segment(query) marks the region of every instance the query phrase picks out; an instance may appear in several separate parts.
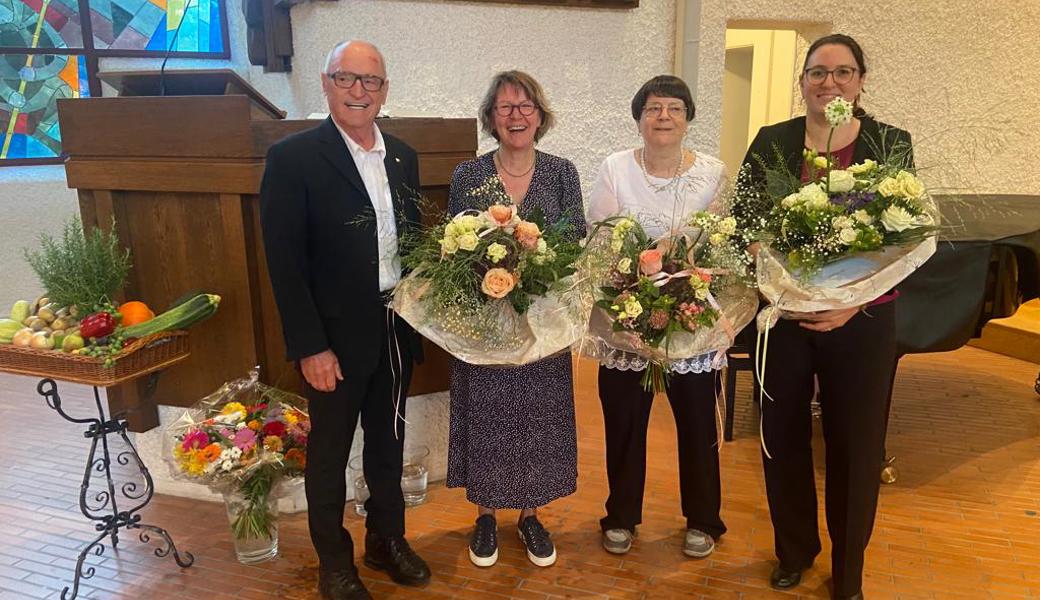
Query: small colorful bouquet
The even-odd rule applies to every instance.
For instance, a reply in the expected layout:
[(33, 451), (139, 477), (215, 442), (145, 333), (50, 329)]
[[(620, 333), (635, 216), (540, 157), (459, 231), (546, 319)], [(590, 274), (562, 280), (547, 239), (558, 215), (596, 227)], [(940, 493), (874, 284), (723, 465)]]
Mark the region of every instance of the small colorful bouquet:
[(164, 436), (164, 455), (174, 478), (203, 484), (224, 495), (231, 515), (233, 504), (239, 506), (231, 520), (231, 526), (235, 539), (276, 539), (277, 525), (270, 506), (289, 479), (302, 477), (306, 463), (306, 449), (310, 426), (305, 400), (293, 394), (259, 383), (255, 369), (248, 377), (229, 382), (190, 408), (166, 429)]
[[(758, 157), (766, 173), (767, 185), (751, 185), (747, 169), (739, 176), (736, 202), (764, 202), (770, 207), (755, 224), (748, 237), (764, 242), (757, 260), (758, 286), (769, 303), (782, 311), (809, 312), (862, 305), (884, 294), (934, 254), (939, 215), (935, 204), (908, 163), (911, 149), (907, 144), (877, 149), (884, 161), (867, 160), (840, 170), (831, 160), (829, 139), (825, 155), (806, 150), (804, 156), (808, 177), (807, 183), (788, 171), (781, 156), (777, 166), (767, 165)], [(825, 108), (831, 130), (852, 120), (853, 106), (847, 101), (838, 97)]]
[[(583, 351), (602, 361), (618, 351), (632, 353), (649, 360), (642, 381), (645, 390), (663, 391), (666, 387), (670, 362), (727, 350), (736, 334), (754, 315), (758, 299), (750, 287), (749, 258), (736, 241), (736, 219), (702, 211), (688, 218), (682, 231), (657, 241), (651, 240), (637, 220), (618, 215), (596, 224), (592, 238), (594, 246), (600, 250), (606, 269), (599, 276), (604, 283), (600, 288)], [(609, 235), (598, 235), (599, 231), (609, 231)]]
[(547, 224), (541, 211), (535, 211), (530, 220), (522, 220), (496, 177), (470, 193), (485, 198), (486, 210), (465, 210), (442, 223), (404, 240), (402, 264), (410, 273), (395, 290), (394, 309), (420, 333), (456, 357), (470, 363), (519, 365), (533, 362), (567, 348), (580, 337), (585, 316), (575, 276), (577, 262), (582, 253), (581, 245), (570, 234), (568, 221)]

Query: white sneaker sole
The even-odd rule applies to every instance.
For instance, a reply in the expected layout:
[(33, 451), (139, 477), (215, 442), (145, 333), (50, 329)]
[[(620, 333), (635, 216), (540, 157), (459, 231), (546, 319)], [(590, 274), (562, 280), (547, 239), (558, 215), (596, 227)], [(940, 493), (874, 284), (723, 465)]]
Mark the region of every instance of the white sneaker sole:
[(491, 556), (485, 557), (480, 557), (473, 552), (472, 548), (468, 548), (469, 552), (469, 558), (474, 565), (480, 567), (488, 567), (492, 566), (497, 562), (498, 556), (498, 550), (497, 548)]
[(715, 548), (713, 547), (706, 551), (699, 552), (697, 551), (688, 549), (684, 547), (682, 550), (683, 554), (689, 557), (696, 558), (704, 558), (710, 556), (714, 552)]
[[(539, 567), (548, 567), (553, 565), (557, 559), (557, 553), (555, 547), (554, 547), (551, 555), (547, 557), (538, 557), (528, 550), (527, 555), (528, 559), (535, 565)], [(518, 534), (522, 542), (526, 545), (526, 540), (525, 540), (522, 532), (518, 530)]]
[(609, 553), (616, 555), (620, 555), (627, 554), (631, 549), (631, 544), (624, 547), (610, 547), (605, 544), (602, 544), (602, 548)]

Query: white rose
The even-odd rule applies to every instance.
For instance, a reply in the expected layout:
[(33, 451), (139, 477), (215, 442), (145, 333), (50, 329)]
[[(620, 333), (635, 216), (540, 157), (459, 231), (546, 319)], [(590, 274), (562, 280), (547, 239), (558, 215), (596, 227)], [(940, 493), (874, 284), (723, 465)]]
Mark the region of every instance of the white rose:
[(883, 225), (888, 231), (897, 232), (901, 232), (914, 226), (913, 225), (914, 217), (908, 211), (901, 207), (896, 205), (892, 205), (883, 212), (880, 218)]
[(856, 175), (867, 173), (873, 170), (877, 167), (877, 163), (871, 159), (866, 159), (861, 163), (855, 164), (848, 167), (848, 171)]
[(802, 196), (798, 193), (793, 193), (785, 197), (781, 202), (781, 206), (788, 209), (792, 208), (798, 204), (803, 200)]
[(810, 184), (803, 187), (799, 193), (802, 197), (803, 201), (809, 209), (819, 210), (827, 207), (830, 202), (827, 194), (818, 184)]
[(479, 237), (472, 231), (468, 231), (457, 238), (457, 242), (460, 249), (468, 251), (472, 251), (475, 250), (479, 243)]
[(711, 245), (718, 246), (723, 244), (726, 242), (727, 236), (721, 233), (717, 232), (712, 234), (709, 238), (709, 242)]
[(853, 226), (853, 220), (846, 216), (837, 216), (832, 219), (832, 226), (834, 230), (839, 231)]
[(457, 252), (459, 248), (458, 238), (451, 236), (447, 236), (440, 241), (441, 249), (446, 254), (453, 254)]
[(896, 179), (892, 177), (887, 177), (878, 184), (878, 192), (882, 195), (888, 197), (897, 197), (902, 195), (903, 191), (901, 183)]
[(493, 243), (488, 246), (486, 253), (487, 258), (491, 260), (492, 263), (496, 264), (501, 260), (507, 256), (508, 252), (507, 248), (503, 244), (497, 243)]
[(853, 218), (860, 223), (866, 225), (871, 225), (873, 222), (873, 217), (863, 209), (859, 209), (853, 213)]
[(485, 222), (479, 217), (475, 215), (463, 214), (465, 215), (459, 215), (455, 217), (454, 221), (461, 229), (460, 233), (467, 231), (475, 231), (481, 227)]
[(725, 235), (729, 236), (734, 234), (736, 230), (736, 218), (732, 217), (727, 217), (721, 220), (719, 224), (719, 231)]
[(643, 308), (639, 301), (633, 297), (629, 297), (624, 304), (624, 311), (629, 318), (635, 318), (642, 314)]
[(914, 175), (906, 171), (901, 171), (896, 175), (896, 180), (900, 183), (903, 194), (912, 199), (919, 199), (924, 193), (924, 187), (920, 180)]
[(842, 243), (846, 245), (850, 245), (855, 242), (858, 236), (857, 230), (851, 227), (849, 227), (841, 230), (839, 234), (839, 239)]
[(631, 269), (632, 259), (626, 257), (619, 260), (616, 267), (618, 272), (623, 274), (627, 274), (631, 273)]
[(842, 193), (850, 191), (855, 187), (856, 180), (853, 174), (846, 170), (831, 170), (828, 175), (828, 180), (829, 190), (832, 192)]

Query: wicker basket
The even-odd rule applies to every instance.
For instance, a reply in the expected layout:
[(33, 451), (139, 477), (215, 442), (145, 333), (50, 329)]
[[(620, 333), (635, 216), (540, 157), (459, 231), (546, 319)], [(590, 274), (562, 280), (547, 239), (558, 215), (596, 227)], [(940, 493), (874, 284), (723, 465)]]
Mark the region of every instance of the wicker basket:
[(140, 338), (127, 345), (115, 358), (115, 365), (105, 368), (103, 358), (76, 355), (54, 350), (41, 350), (0, 344), (0, 371), (19, 374), (36, 376), (102, 387), (115, 385), (167, 367), (185, 359), (189, 354), (188, 331), (168, 331)]

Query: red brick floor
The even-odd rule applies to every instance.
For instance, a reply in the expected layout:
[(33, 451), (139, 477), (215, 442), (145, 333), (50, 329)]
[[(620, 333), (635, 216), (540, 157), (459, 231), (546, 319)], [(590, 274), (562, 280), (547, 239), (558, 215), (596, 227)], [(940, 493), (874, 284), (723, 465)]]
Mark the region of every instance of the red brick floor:
[[(883, 490), (878, 520), (868, 556), (864, 594), (871, 599), (1040, 599), (1040, 400), (1032, 390), (1037, 365), (970, 348), (955, 352), (906, 358), (897, 383), (889, 450), (897, 456), (902, 478)], [(828, 598), (829, 543), (801, 586), (787, 594), (770, 590), (766, 582), (773, 561), (772, 536), (763, 490), (755, 416), (748, 395), (749, 379), (742, 378), (737, 415), (737, 440), (722, 447), (724, 514), (729, 530), (710, 559), (690, 560), (679, 554), (683, 522), (679, 513), (674, 426), (665, 401), (655, 405), (649, 451), (650, 463), (644, 521), (632, 552), (620, 558), (600, 549), (598, 523), (606, 493), (601, 415), (596, 397), (594, 364), (581, 362), (578, 375), (579, 491), (544, 510), (542, 519), (553, 534), (561, 557), (555, 567), (540, 569), (528, 563), (515, 533), (515, 513), (500, 514), (501, 561), (493, 568), (479, 569), (469, 564), (465, 548), (474, 513), (461, 492), (433, 484), (428, 503), (407, 512), (409, 538), (435, 571), (433, 581), (424, 589), (402, 588), (362, 566), (361, 572), (376, 598), (527, 600), (653, 598), (749, 599)], [(58, 598), (72, 571), (75, 555), (93, 531), (75, 505), (87, 443), (79, 427), (61, 420), (34, 394), (35, 380), (0, 375), (0, 599)], [(181, 549), (195, 553), (195, 567), (181, 571), (171, 560), (152, 557), (153, 548), (125, 535), (118, 551), (90, 557), (97, 573), (81, 589), (80, 598), (166, 600), (315, 599), (316, 566), (302, 513), (282, 518), (281, 558), (252, 568), (235, 562), (222, 505), (159, 495), (144, 512), (144, 520), (169, 529)], [(90, 402), (86, 387), (62, 387), (69, 412), (83, 414)], [(363, 522), (352, 515), (347, 523), (354, 536), (363, 535)]]

